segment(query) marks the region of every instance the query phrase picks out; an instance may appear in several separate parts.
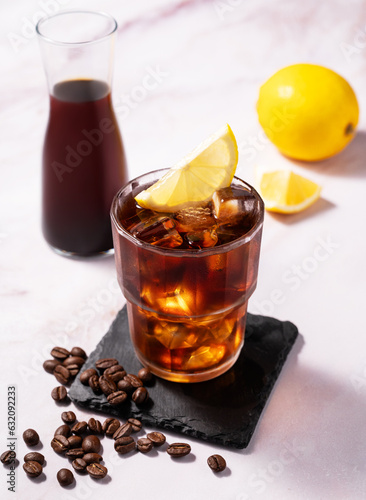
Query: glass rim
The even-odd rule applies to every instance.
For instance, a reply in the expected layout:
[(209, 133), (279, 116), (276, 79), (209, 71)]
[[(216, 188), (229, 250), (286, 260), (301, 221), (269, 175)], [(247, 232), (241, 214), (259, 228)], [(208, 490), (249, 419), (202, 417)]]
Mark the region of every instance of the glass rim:
[(116, 210), (117, 202), (122, 193), (134, 183), (139, 181), (148, 175), (160, 173), (162, 175), (167, 172), (170, 168), (164, 168), (145, 173), (129, 181), (123, 186), (119, 190), (115, 195), (111, 204), (110, 215), (112, 222), (119, 234), (125, 237), (131, 242), (137, 246), (146, 249), (150, 251), (175, 257), (189, 256), (196, 257), (225, 253), (232, 249), (245, 244), (252, 240), (263, 225), (264, 217), (264, 203), (261, 197), (253, 186), (238, 177), (234, 176), (232, 183), (236, 180), (248, 187), (259, 202), (260, 206), (260, 210), (258, 215), (258, 219), (251, 229), (251, 230), (234, 240), (214, 247), (193, 249), (186, 249), (159, 247), (140, 240), (131, 235), (118, 221), (116, 215)]
[[(72, 9), (68, 10), (62, 11), (61, 12), (43, 17), (37, 22), (36, 27), (36, 32), (40, 39), (55, 45), (66, 46), (71, 46), (88, 45), (101, 42), (109, 37), (117, 31), (118, 25), (116, 20), (113, 16), (108, 13), (101, 11)], [(43, 34), (41, 30), (42, 26), (49, 21), (53, 20), (56, 18), (71, 14), (81, 14), (94, 15), (105, 18), (109, 19), (112, 23), (112, 28), (106, 33), (93, 40), (87, 40), (75, 42), (71, 42), (56, 40), (50, 37)]]

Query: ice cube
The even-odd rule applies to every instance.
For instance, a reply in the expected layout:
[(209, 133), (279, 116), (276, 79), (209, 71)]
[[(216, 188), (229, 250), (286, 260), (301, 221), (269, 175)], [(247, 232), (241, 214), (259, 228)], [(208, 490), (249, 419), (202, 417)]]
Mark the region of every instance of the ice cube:
[(213, 213), (219, 224), (235, 224), (244, 217), (250, 216), (250, 219), (254, 219), (254, 217), (257, 213), (259, 208), (257, 200), (251, 192), (243, 188), (233, 187), (229, 187), (218, 190), (214, 193), (212, 198), (213, 204)]
[(158, 216), (155, 214), (148, 218), (144, 219), (130, 228), (129, 230), (132, 235), (138, 239), (156, 246), (174, 248), (178, 247), (182, 244), (183, 239), (175, 228), (175, 222), (172, 218), (165, 216)]
[(211, 228), (200, 231), (186, 233), (185, 238), (191, 248), (207, 248), (215, 246), (218, 240), (218, 237), (216, 233), (215, 227)]
[(215, 345), (211, 346), (202, 346), (195, 350), (183, 364), (183, 370), (198, 370), (206, 368), (214, 365), (221, 361), (225, 353), (225, 347), (221, 345), (218, 346)]
[(197, 335), (189, 331), (183, 323), (164, 322), (164, 321), (156, 325), (154, 329), (154, 336), (166, 347), (170, 349), (192, 348), (197, 341)]
[(208, 205), (204, 207), (189, 207), (185, 209), (180, 210), (175, 214), (176, 228), (180, 232), (193, 232), (211, 228), (216, 224), (216, 222), (212, 214), (211, 209)]

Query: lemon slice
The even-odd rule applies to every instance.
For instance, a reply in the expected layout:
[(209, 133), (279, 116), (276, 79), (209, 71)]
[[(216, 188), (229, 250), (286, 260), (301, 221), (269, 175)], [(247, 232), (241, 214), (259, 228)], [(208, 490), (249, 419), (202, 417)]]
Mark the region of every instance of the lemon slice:
[(188, 155), (170, 169), (162, 178), (147, 189), (138, 194), (135, 199), (141, 207), (157, 211), (174, 212), (186, 207), (199, 204), (209, 200), (215, 191), (230, 185), (235, 172), (238, 160), (238, 151), (235, 137), (229, 125), (225, 126), (205, 140)]
[(289, 170), (277, 170), (262, 173), (258, 181), (258, 188), (265, 204), (265, 208), (269, 211), (291, 214), (299, 212), (305, 209), (311, 205), (320, 197), (321, 187), (315, 183)]

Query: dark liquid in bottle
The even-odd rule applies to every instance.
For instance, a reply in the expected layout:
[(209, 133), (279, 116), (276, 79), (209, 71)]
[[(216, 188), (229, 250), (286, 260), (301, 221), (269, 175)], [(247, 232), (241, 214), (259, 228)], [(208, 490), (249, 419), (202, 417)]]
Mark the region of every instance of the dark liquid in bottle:
[(83, 256), (101, 253), (110, 250), (113, 246), (109, 212), (113, 196), (127, 180), (127, 172), (125, 156), (120, 132), (112, 106), (110, 88), (105, 82), (94, 80), (69, 80), (54, 85), (50, 99), (50, 116), (44, 144), (43, 161), (43, 233), (46, 240), (51, 246), (57, 249)]

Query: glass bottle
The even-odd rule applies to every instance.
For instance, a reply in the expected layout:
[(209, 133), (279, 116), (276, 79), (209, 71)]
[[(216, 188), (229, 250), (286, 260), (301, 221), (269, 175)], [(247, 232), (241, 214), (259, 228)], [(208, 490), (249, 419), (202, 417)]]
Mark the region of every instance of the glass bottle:
[(36, 26), (47, 79), (50, 98), (50, 109), (43, 150), (42, 224), (43, 234), (51, 248), (62, 255), (78, 257), (94, 256), (113, 252), (113, 245), (109, 213), (113, 196), (127, 180), (127, 170), (124, 149), (119, 128), (113, 108), (111, 96), (111, 83), (113, 64), (113, 50), (117, 24), (114, 18), (104, 13), (88, 11), (67, 11), (42, 19)]

